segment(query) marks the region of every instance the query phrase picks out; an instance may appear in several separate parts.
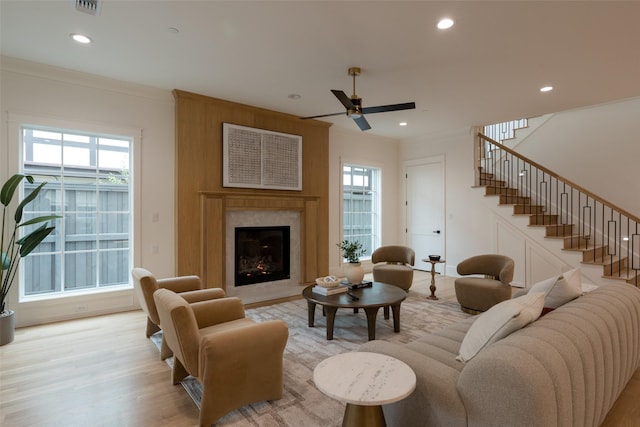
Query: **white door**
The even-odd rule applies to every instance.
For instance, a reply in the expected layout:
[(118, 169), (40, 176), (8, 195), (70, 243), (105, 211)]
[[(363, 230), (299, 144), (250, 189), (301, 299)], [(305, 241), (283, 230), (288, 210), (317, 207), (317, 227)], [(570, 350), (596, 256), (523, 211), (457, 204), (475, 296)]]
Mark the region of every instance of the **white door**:
[[(405, 166), (406, 186), (406, 241), (408, 246), (414, 249), (416, 256), (415, 268), (422, 270), (431, 271), (431, 263), (421, 261), (429, 255), (439, 255), (444, 259), (445, 242), (444, 215), (444, 160), (442, 157), (427, 159), (418, 163)], [(443, 273), (444, 264), (436, 264), (436, 271)]]

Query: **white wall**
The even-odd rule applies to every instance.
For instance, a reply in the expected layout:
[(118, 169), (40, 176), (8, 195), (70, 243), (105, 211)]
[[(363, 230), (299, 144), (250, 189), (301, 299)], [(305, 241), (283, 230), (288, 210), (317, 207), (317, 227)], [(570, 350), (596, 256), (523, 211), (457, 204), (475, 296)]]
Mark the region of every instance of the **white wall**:
[[(537, 228), (528, 228), (526, 219), (513, 216), (511, 207), (499, 206), (497, 197), (484, 196), (484, 189), (472, 188), (474, 182), (473, 147), (473, 130), (463, 129), (457, 131), (401, 141), (400, 162), (444, 154), (446, 165), (446, 274), (456, 276), (456, 264), (469, 256), (484, 253), (505, 253), (521, 261), (516, 266), (516, 278), (528, 283), (574, 267), (581, 267), (587, 283), (602, 283), (602, 267), (582, 265), (576, 253), (561, 250), (561, 240), (544, 238), (544, 232)], [(576, 110), (557, 113), (545, 118), (535, 130), (528, 132), (525, 140), (518, 143), (515, 149), (519, 152), (635, 215), (640, 217), (640, 169), (636, 166), (640, 155), (640, 145), (637, 141), (640, 133), (640, 97)], [(535, 271), (535, 265), (544, 265), (548, 272)]]
[[(509, 206), (498, 206), (498, 196), (485, 196), (484, 187), (474, 188), (474, 162), (473, 157), (474, 129), (460, 129), (456, 131), (403, 141), (401, 147), (400, 161), (405, 161), (432, 156), (441, 155), (445, 157), (445, 248), (445, 274), (449, 276), (457, 276), (457, 264), (470, 256), (488, 253), (499, 253), (512, 257), (516, 262), (514, 278), (514, 285), (525, 286), (529, 278), (548, 277), (559, 272), (568, 270), (570, 263), (557, 259), (552, 246), (558, 242), (545, 242), (543, 234), (540, 229), (530, 230), (526, 227), (528, 220), (522, 217), (512, 217), (513, 209)], [(545, 260), (545, 272), (530, 271), (529, 265), (543, 265), (541, 260)], [(537, 238), (527, 233), (540, 233)], [(416, 254), (416, 257), (423, 257), (427, 254)], [(552, 245), (548, 249), (545, 245)]]
[[(39, 117), (76, 123), (80, 126), (140, 129), (142, 137), (138, 152), (140, 169), (136, 177), (141, 185), (137, 198), (139, 209), (139, 247), (134, 248), (136, 264), (147, 268), (160, 277), (171, 276), (174, 272), (174, 109), (173, 96), (169, 91), (129, 84), (10, 58), (1, 57), (0, 109), (2, 113), (0, 139), (0, 177), (3, 181), (18, 170), (18, 147), (8, 147), (9, 141), (16, 140), (15, 135), (9, 135), (8, 116), (13, 115)], [(128, 309), (136, 306), (132, 291), (119, 292), (91, 297), (82, 296), (17, 305), (17, 283), (13, 286), (9, 307), (16, 310), (17, 326)]]
[[(446, 266), (445, 275), (456, 275), (456, 267), (459, 262), (470, 256), (482, 253), (494, 253), (496, 249), (495, 233), (492, 233), (493, 226), (491, 211), (477, 202), (484, 192), (472, 188), (474, 180), (473, 145), (473, 132), (469, 129), (460, 129), (455, 131), (403, 141), (401, 145), (400, 158), (401, 162), (432, 156), (441, 155), (445, 157), (445, 254)], [(416, 254), (416, 258), (422, 258), (429, 254)]]
[(517, 146), (517, 151), (555, 172), (640, 218), (640, 168), (637, 163), (640, 158), (640, 97), (568, 111), (555, 113)]
[[(342, 164), (349, 163), (378, 167), (382, 169), (382, 244), (401, 244), (403, 236), (399, 235), (400, 211), (401, 200), (399, 192), (400, 182), (399, 142), (393, 139), (374, 136), (356, 129), (352, 131), (331, 126), (329, 134), (330, 141), (329, 152), (329, 266), (330, 275), (344, 275), (340, 250), (335, 246), (341, 239), (342, 220), (341, 209), (341, 187)], [(371, 270), (371, 263), (363, 261), (363, 266), (367, 272)]]

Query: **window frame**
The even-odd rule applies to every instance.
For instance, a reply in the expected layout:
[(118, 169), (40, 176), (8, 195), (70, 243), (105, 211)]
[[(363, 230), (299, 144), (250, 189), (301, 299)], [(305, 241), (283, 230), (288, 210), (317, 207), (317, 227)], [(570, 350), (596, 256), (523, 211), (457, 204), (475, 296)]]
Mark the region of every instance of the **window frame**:
[[(8, 159), (16, 159), (15, 163), (7, 160), (7, 166), (8, 175), (22, 172), (24, 163), (21, 134), (23, 127), (54, 129), (59, 131), (92, 135), (125, 137), (131, 139), (129, 170), (130, 189), (129, 199), (132, 229), (129, 236), (129, 258), (131, 266), (139, 264), (140, 232), (141, 228), (139, 198), (140, 190), (140, 148), (142, 133), (142, 129), (105, 124), (90, 123), (79, 121), (71, 121), (47, 117), (8, 113)], [(40, 302), (45, 302), (53, 300), (69, 300), (75, 297), (85, 300), (92, 297), (97, 298), (106, 293), (118, 294), (124, 292), (128, 295), (132, 295), (133, 288), (130, 276), (127, 284), (103, 287), (92, 287), (84, 290), (48, 293), (39, 295), (24, 295), (22, 264), (17, 278), (18, 282), (14, 290), (15, 294), (10, 296), (10, 303), (14, 306), (22, 307), (19, 310), (32, 311), (25, 307), (38, 306)], [(76, 311), (83, 311), (87, 309), (87, 305), (77, 306)]]
[[(379, 165), (345, 161), (341, 163), (340, 172), (340, 241), (349, 240), (345, 235), (345, 182), (344, 178), (345, 174), (345, 167), (369, 169), (374, 172), (371, 178), (372, 182), (370, 186), (374, 195), (372, 200), (373, 212), (374, 217), (372, 221), (371, 246), (371, 251), (372, 252), (360, 257), (361, 261), (371, 259), (371, 253), (379, 246), (382, 239), (382, 181), (383, 168)], [(347, 263), (341, 257), (341, 264)], [(366, 243), (362, 243), (367, 247)]]

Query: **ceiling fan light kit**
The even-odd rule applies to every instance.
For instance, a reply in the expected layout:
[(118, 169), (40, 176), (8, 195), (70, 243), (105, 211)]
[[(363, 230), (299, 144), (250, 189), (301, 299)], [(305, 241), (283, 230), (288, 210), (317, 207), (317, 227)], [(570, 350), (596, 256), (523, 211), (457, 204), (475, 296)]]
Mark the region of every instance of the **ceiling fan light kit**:
[[(361, 67), (350, 67), (347, 72), (353, 78), (353, 93), (350, 98), (342, 90), (330, 90), (346, 109), (346, 116), (354, 120), (357, 126), (363, 131), (371, 128), (364, 115), (368, 114), (404, 110), (411, 109), (415, 109), (415, 103), (411, 102), (399, 104), (392, 104), (388, 105), (362, 108), (362, 98), (358, 97), (356, 93), (356, 77), (361, 74)], [(301, 119), (312, 119), (340, 115), (345, 113), (340, 112), (338, 113), (332, 113), (307, 117), (301, 117)]]

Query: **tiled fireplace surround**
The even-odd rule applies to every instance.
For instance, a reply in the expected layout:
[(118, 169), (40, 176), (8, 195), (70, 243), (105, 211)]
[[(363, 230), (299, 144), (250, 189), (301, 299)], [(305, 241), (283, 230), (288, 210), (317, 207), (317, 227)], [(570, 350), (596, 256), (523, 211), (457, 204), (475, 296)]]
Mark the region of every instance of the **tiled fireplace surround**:
[[(200, 192), (202, 218), (201, 227), (202, 244), (200, 253), (202, 262), (202, 276), (208, 283), (221, 283), (229, 296), (238, 296), (246, 303), (260, 302), (299, 295), (304, 285), (312, 283), (317, 275), (317, 248), (314, 240), (317, 230), (318, 198), (295, 193), (285, 196), (267, 195), (252, 193)], [(238, 287), (234, 286), (234, 275), (235, 227), (250, 227), (253, 226), (289, 226), (291, 263), (290, 279)]]

